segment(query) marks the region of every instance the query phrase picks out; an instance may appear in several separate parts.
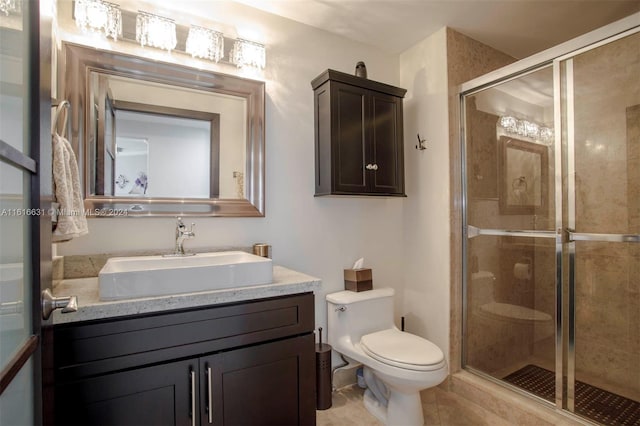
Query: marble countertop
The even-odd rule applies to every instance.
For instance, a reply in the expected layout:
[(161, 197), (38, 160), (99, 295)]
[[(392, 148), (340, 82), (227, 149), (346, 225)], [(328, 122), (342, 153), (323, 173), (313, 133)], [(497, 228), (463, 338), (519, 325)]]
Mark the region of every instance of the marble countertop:
[(78, 297), (78, 312), (62, 314), (60, 310), (54, 311), (52, 315), (53, 324), (61, 324), (131, 315), (166, 311), (242, 301), (308, 292), (319, 289), (321, 283), (320, 279), (280, 266), (273, 266), (273, 283), (269, 284), (236, 288), (231, 288), (205, 292), (176, 294), (174, 295), (110, 301), (103, 301), (99, 300), (98, 277), (85, 278), (63, 279), (54, 284), (53, 291), (54, 297), (62, 297), (74, 295)]

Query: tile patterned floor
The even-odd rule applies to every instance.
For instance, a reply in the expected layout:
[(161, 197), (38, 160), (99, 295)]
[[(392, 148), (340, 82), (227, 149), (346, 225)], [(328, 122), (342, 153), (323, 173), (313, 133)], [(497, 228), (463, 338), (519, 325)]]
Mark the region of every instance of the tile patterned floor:
[[(510, 423), (479, 406), (459, 396), (436, 387), (423, 391), (421, 395), (425, 424), (431, 426), (512, 426)], [(357, 426), (361, 425), (382, 426), (382, 424), (366, 410), (362, 402), (363, 390), (355, 386), (342, 389), (334, 393), (332, 407), (327, 410), (317, 411), (317, 426)]]

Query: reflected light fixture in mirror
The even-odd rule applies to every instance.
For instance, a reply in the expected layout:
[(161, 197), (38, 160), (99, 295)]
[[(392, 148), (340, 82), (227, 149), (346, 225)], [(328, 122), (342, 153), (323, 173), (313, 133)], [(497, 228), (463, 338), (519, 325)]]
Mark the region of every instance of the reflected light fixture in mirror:
[(177, 46), (176, 25), (174, 20), (146, 12), (139, 11), (136, 20), (136, 41), (140, 43), (142, 47), (147, 46), (156, 47), (170, 52)]
[(254, 42), (242, 39), (237, 39), (234, 44), (231, 54), (231, 61), (239, 67), (237, 68), (253, 68), (263, 70), (266, 64), (266, 57), (265, 46), (259, 43)]
[(76, 21), (76, 25), (84, 32), (102, 32), (108, 37), (112, 37), (116, 42), (122, 35), (122, 16), (119, 6), (115, 4), (100, 0), (75, 0), (74, 16)]
[(220, 32), (199, 26), (191, 25), (186, 42), (186, 53), (190, 54), (195, 57), (212, 60), (218, 62), (224, 57), (224, 35)]
[(20, 1), (14, 0), (0, 0), (0, 12), (4, 13), (7, 17), (10, 13), (14, 13), (17, 14), (21, 13), (21, 6)]
[(518, 119), (512, 116), (501, 116), (499, 122), (499, 126), (504, 129), (508, 133), (530, 138), (540, 142), (545, 145), (551, 145), (554, 137), (554, 133), (552, 128), (538, 124), (529, 120), (524, 120)]

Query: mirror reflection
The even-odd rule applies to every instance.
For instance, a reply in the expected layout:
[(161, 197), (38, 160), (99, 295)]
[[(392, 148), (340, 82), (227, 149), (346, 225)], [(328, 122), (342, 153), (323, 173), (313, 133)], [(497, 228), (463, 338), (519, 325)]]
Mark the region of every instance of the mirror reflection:
[[(149, 146), (148, 139), (143, 138), (121, 137), (116, 137), (115, 181), (114, 194), (120, 196), (125, 196), (133, 194), (140, 194), (147, 195), (149, 167)], [(134, 176), (138, 176), (135, 181), (132, 180)]]
[(95, 166), (89, 183), (92, 195), (180, 198), (244, 198), (244, 181), (246, 126), (246, 99), (215, 93), (209, 93), (103, 73), (91, 72), (90, 98), (95, 100), (94, 114)]

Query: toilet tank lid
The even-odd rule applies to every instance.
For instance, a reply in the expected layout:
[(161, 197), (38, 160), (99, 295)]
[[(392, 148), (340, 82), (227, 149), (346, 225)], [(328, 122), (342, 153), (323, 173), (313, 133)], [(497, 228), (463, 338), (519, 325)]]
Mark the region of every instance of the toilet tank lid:
[(331, 303), (338, 304), (348, 304), (368, 300), (387, 297), (392, 297), (395, 293), (393, 288), (381, 288), (359, 292), (347, 291), (332, 293), (326, 295), (326, 300)]

